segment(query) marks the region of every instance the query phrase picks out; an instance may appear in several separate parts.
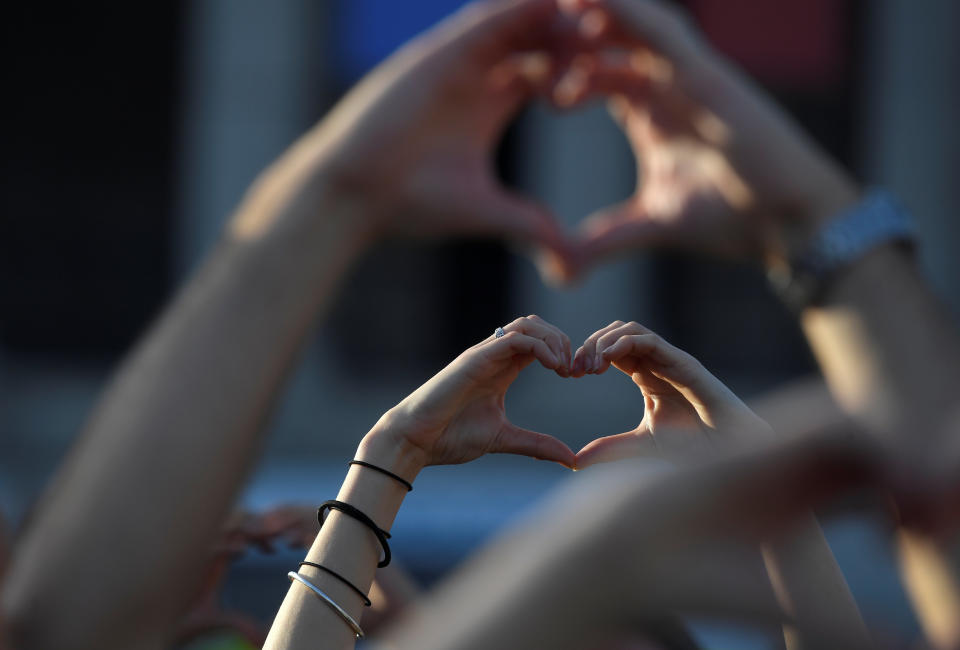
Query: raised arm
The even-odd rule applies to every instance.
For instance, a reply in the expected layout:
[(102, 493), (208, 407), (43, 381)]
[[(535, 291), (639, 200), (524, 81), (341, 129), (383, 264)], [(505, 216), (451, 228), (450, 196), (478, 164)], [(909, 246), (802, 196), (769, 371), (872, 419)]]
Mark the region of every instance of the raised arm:
[[(506, 417), (503, 398), (507, 389), (524, 367), (535, 361), (561, 373), (571, 350), (564, 334), (535, 316), (508, 324), (502, 337), (492, 336), (468, 350), (382, 418), (362, 440), (355, 459), (367, 465), (352, 465), (336, 499), (360, 511), (382, 530), (389, 530), (403, 499), (421, 469), (429, 465), (468, 462), (486, 453), (514, 453), (549, 460), (573, 467), (574, 453), (559, 441), (547, 435), (515, 427)], [(360, 622), (364, 601), (380, 559), (388, 561), (377, 537), (368, 526), (339, 510), (331, 511), (298, 573), (303, 582), (293, 583), (273, 623), (265, 649), (352, 648), (358, 632), (351, 622)], [(316, 587), (336, 604), (327, 603), (310, 589)]]
[(526, 58), (521, 53), (548, 48), (555, 7), (552, 0), (517, 0), (470, 7), (405, 47), (365, 79), (332, 113), (262, 174), (240, 205), (220, 244), (123, 364), (93, 414), (82, 437), (58, 473), (17, 550), (3, 589), (2, 606), (17, 648), (150, 648), (162, 645), (200, 577), (205, 556), (261, 444), (261, 432), (287, 372), (348, 267), (373, 238), (389, 233), (435, 236), (471, 234), (500, 235), (526, 244), (560, 247), (557, 231), (545, 209), (507, 194), (494, 180), (490, 155), (508, 118), (537, 91), (549, 68), (549, 57)]
[[(636, 430), (596, 439), (578, 453), (578, 467), (638, 456), (659, 456), (685, 463), (696, 457), (705, 458), (741, 453), (748, 449), (773, 445), (778, 435), (697, 360), (638, 323), (617, 321), (589, 336), (575, 354), (573, 374), (605, 372), (611, 365), (630, 377), (639, 388), (644, 400), (644, 416)], [(846, 636), (847, 644), (869, 646), (869, 637), (849, 588), (812, 513), (799, 516), (788, 534), (769, 539), (761, 550), (776, 598), (792, 620), (801, 637), (787, 637), (789, 647), (805, 647), (797, 644), (817, 638), (816, 631), (826, 624)]]
[(834, 395), (849, 412), (879, 432), (919, 440), (942, 430), (948, 413), (955, 408), (956, 385), (960, 375), (960, 337), (901, 242), (903, 231), (866, 231), (898, 209), (883, 201), (861, 203), (862, 193), (854, 181), (738, 70), (709, 47), (686, 17), (656, 0), (573, 0), (564, 3), (579, 15), (581, 35), (593, 53), (581, 57), (553, 92), (560, 103), (574, 104), (596, 94), (611, 95), (611, 109), (622, 124), (638, 158), (638, 191), (626, 202), (587, 218), (580, 233), (579, 272), (605, 257), (651, 246), (668, 246), (756, 261), (773, 274), (799, 274), (798, 262), (810, 263), (810, 252), (825, 254), (820, 238), (834, 221), (858, 210), (865, 213), (841, 242), (841, 253), (820, 261), (830, 273), (816, 277), (817, 290), (795, 304), (802, 324)]
[[(900, 241), (903, 231), (895, 207), (882, 201), (865, 201), (859, 186), (738, 70), (709, 47), (686, 17), (657, 0), (573, 0), (564, 3), (579, 17), (581, 34), (593, 52), (557, 86), (558, 100), (573, 104), (597, 92), (613, 96), (610, 107), (625, 129), (637, 156), (639, 173), (637, 194), (620, 206), (602, 211), (586, 221), (581, 236), (581, 269), (603, 257), (645, 246), (670, 246), (755, 260), (776, 277), (803, 279), (808, 289), (797, 294), (795, 282), (785, 285), (833, 395), (848, 413), (916, 460), (921, 472), (936, 471), (944, 453), (956, 454), (957, 446), (947, 441), (960, 433), (946, 424), (960, 385), (960, 337)], [(925, 558), (905, 565), (941, 567), (934, 572), (949, 575), (932, 594), (924, 595), (916, 577), (931, 572), (909, 570), (906, 576), (922, 619), (936, 640), (947, 646), (960, 644), (960, 552), (928, 552), (942, 543), (912, 541), (902, 547), (908, 556), (922, 547)], [(839, 249), (830, 246), (840, 234)]]

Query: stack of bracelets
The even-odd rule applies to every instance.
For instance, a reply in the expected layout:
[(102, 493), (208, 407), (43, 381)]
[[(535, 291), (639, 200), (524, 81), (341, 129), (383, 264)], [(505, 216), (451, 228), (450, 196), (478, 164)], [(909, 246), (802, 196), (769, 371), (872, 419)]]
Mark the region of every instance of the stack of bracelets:
[[(377, 565), (378, 569), (387, 566), (391, 560), (391, 553), (387, 540), (391, 538), (389, 532), (379, 528), (373, 520), (354, 506), (337, 500), (327, 500), (318, 507), (318, 520), (322, 528), (327, 510), (337, 510), (367, 526), (377, 538), (383, 551), (383, 556)], [(296, 571), (290, 571), (287, 575), (291, 582), (297, 581), (309, 589), (348, 624), (358, 639), (363, 638), (364, 634), (358, 622), (328, 595)], [(318, 563), (303, 560), (298, 567), (307, 566), (319, 569), (343, 583), (360, 596), (365, 606), (371, 606), (371, 602), (367, 594), (337, 572)], [(413, 488), (410, 482), (387, 470), (363, 461), (353, 460), (350, 464), (364, 467), (381, 473), (403, 484), (409, 493)]]

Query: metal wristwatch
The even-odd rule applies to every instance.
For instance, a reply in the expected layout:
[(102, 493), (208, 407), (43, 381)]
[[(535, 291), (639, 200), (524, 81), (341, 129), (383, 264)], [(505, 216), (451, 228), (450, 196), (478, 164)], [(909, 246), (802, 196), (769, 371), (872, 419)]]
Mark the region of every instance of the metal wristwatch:
[(863, 256), (872, 249), (885, 243), (898, 242), (912, 249), (915, 239), (914, 230), (909, 215), (889, 193), (877, 190), (868, 193), (859, 203), (840, 213), (821, 228), (800, 253), (789, 259), (787, 266), (770, 270), (768, 277), (776, 293), (796, 313), (821, 301), (828, 284), (838, 272)]

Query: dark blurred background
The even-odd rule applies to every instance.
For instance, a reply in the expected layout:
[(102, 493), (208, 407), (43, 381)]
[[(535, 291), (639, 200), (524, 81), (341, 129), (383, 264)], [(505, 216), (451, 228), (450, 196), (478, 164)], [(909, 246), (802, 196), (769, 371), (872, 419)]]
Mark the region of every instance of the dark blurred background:
[[(0, 248), (0, 507), (15, 520), (25, 512), (78, 431), (112, 368), (205, 253), (253, 177), (327, 110), (358, 78), (402, 43), (463, 3), (454, 0), (365, 0), (204, 1), (100, 6), (13, 3), (2, 28), (8, 54)], [(438, 246), (389, 243), (370, 252), (353, 273), (293, 379), (245, 502), (253, 508), (291, 500), (313, 503), (333, 495), (356, 444), (376, 418), (459, 352), (517, 315), (536, 313), (566, 330), (576, 342), (613, 319), (639, 320), (698, 357), (741, 395), (749, 397), (815, 371), (810, 356), (791, 318), (770, 294), (757, 270), (652, 252), (603, 267), (570, 291), (545, 288), (529, 262), (495, 241)], [(960, 241), (960, 125), (960, 4), (947, 0), (691, 0), (685, 3), (715, 46), (740, 63), (864, 182), (892, 188), (916, 214), (925, 269), (954, 314), (960, 312), (960, 262), (952, 250)], [(628, 147), (599, 104), (568, 116), (538, 105), (526, 110), (505, 135), (498, 162), (505, 181), (548, 202), (570, 227), (591, 210), (631, 194), (635, 171)], [(398, 555), (425, 580), (432, 579), (567, 474), (512, 458), (489, 458), (464, 468), (428, 470), (397, 522)], [(629, 381), (612, 373), (573, 384), (533, 370), (523, 375), (508, 396), (508, 410), (516, 423), (556, 434), (575, 450), (592, 438), (633, 428), (642, 415), (642, 402)], [(869, 620), (906, 631), (914, 625), (892, 570), (875, 568), (888, 553), (866, 537), (867, 522), (845, 522), (831, 527), (830, 538)], [(245, 562), (233, 596), (268, 613), (286, 582), (267, 557)]]

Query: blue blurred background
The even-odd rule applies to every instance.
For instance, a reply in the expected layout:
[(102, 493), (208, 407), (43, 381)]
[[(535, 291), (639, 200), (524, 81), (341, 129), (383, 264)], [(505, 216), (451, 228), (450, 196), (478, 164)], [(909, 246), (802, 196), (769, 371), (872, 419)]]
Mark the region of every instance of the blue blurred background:
[[(205, 253), (253, 177), (327, 110), (350, 85), (406, 40), (458, 7), (457, 0), (201, 1), (102, 6), (13, 4), (2, 28), (10, 57), (0, 234), (0, 508), (15, 522), (24, 515), (77, 433), (112, 368)], [(357, 266), (293, 378), (244, 502), (254, 509), (289, 501), (314, 503), (333, 496), (359, 439), (379, 416), (460, 351), (519, 314), (538, 313), (578, 340), (614, 319), (638, 319), (693, 355), (747, 398), (816, 371), (793, 321), (753, 269), (652, 252), (599, 269), (580, 286), (567, 290), (544, 288), (528, 261), (494, 241), (440, 245), (382, 244)], [(685, 3), (715, 46), (740, 63), (865, 183), (891, 187), (916, 214), (925, 270), (955, 315), (960, 311), (960, 192), (956, 179), (960, 166), (960, 4), (947, 0), (691, 0)], [(432, 581), (556, 483), (570, 478), (560, 469), (511, 458), (487, 458), (466, 467), (427, 470), (401, 512), (395, 531), (397, 555), (424, 582)], [(628, 147), (601, 105), (566, 115), (538, 105), (528, 108), (507, 131), (497, 160), (504, 181), (548, 202), (570, 228), (593, 209), (630, 195), (635, 173)], [(631, 429), (642, 416), (642, 401), (630, 382), (612, 373), (575, 384), (531, 370), (508, 393), (508, 411), (516, 423), (557, 435), (575, 449), (596, 436)], [(828, 535), (870, 623), (903, 632), (915, 629), (886, 548), (871, 538), (867, 521), (847, 520), (833, 524)], [(235, 570), (227, 598), (267, 617), (286, 587), (284, 572), (293, 557), (249, 557)]]

